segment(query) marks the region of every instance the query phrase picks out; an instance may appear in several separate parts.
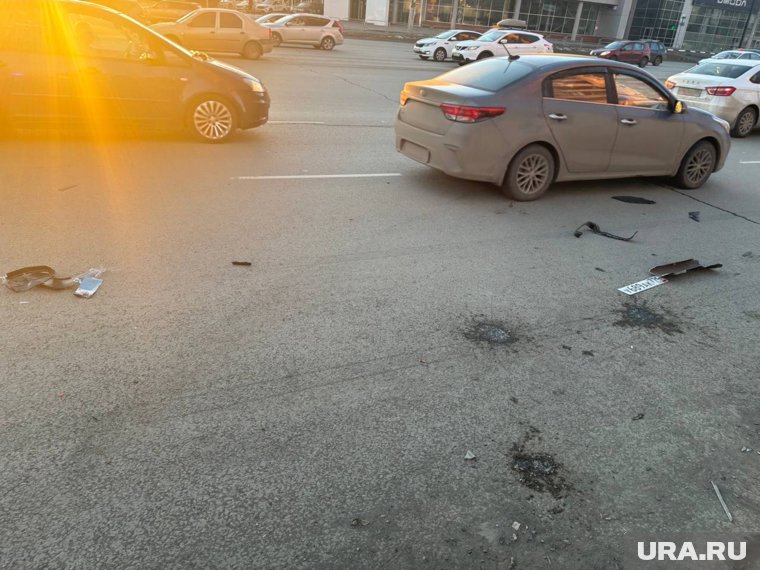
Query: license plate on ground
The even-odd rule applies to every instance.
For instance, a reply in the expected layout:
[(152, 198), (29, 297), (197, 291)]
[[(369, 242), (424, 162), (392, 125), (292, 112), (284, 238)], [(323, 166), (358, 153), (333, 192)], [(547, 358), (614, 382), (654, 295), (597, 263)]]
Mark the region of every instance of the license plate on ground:
[(683, 96), (700, 97), (703, 90), (694, 88), (679, 87), (678, 94)]

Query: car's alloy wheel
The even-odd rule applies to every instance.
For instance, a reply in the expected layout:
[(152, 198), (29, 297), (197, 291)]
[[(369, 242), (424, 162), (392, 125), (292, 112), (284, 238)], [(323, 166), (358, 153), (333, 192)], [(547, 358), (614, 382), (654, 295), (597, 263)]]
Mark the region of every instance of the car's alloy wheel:
[(248, 42), (244, 47), (242, 55), (248, 59), (255, 60), (259, 59), (262, 55), (262, 49), (257, 43), (253, 42)]
[(757, 115), (755, 110), (748, 107), (741, 111), (738, 115), (731, 133), (735, 138), (743, 138), (749, 135), (755, 126), (757, 119)]
[(331, 36), (327, 36), (322, 40), (321, 45), (321, 49), (325, 50), (329, 50), (328, 51), (333, 49), (335, 45), (335, 41)]
[(554, 158), (551, 153), (546, 147), (537, 144), (528, 146), (517, 154), (513, 159), (507, 171), (503, 187), (503, 191), (512, 198), (519, 201), (528, 201), (537, 199), (544, 194), (552, 183), (554, 178), (555, 164)]
[(234, 111), (228, 104), (221, 100), (212, 98), (202, 100), (194, 106), (191, 117), (192, 126), (196, 135), (206, 142), (218, 143), (227, 140), (233, 133), (236, 127), (236, 120)]
[(272, 36), (272, 40), (273, 46), (277, 47), (278, 45), (279, 47), (282, 42), (282, 38), (279, 33), (273, 33)]
[(434, 57), (435, 61), (440, 62), (441, 62), (445, 61), (446, 57), (446, 50), (443, 48), (437, 48), (434, 53)]
[(692, 147), (686, 154), (683, 159), (675, 180), (679, 186), (688, 189), (695, 189), (701, 187), (708, 179), (714, 170), (716, 159), (716, 151), (714, 145), (706, 141), (701, 141)]

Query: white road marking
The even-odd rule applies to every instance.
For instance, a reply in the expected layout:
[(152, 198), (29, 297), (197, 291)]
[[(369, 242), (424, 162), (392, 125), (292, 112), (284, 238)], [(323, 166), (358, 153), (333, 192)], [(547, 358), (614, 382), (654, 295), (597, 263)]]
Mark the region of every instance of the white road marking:
[(231, 177), (235, 180), (273, 180), (296, 179), (324, 179), (347, 178), (368, 178), (391, 177), (396, 177), (401, 176), (401, 173), (373, 173), (371, 174), (337, 174), (315, 175), (286, 175), (264, 176), (247, 176)]
[(760, 164), (760, 161), (740, 161), (740, 164)]
[(324, 125), (326, 122), (303, 121), (268, 121), (268, 124), (291, 124), (296, 125), (294, 124), (313, 125)]

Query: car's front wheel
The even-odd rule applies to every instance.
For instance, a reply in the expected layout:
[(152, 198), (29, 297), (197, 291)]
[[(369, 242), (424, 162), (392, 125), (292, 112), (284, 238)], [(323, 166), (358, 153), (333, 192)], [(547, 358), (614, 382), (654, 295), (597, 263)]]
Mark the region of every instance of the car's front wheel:
[(221, 97), (208, 96), (196, 100), (191, 106), (189, 113), (189, 123), (194, 135), (202, 141), (210, 143), (219, 143), (227, 141), (233, 134), (237, 127), (237, 118), (235, 109), (230, 103)]
[(477, 59), (480, 60), (491, 57), (493, 57), (493, 54), (490, 52), (482, 52), (482, 53), (478, 55)]
[(707, 181), (714, 170), (717, 157), (717, 153), (713, 144), (707, 141), (703, 140), (694, 145), (686, 154), (682, 160), (681, 164), (675, 179), (677, 185), (685, 189), (695, 189), (700, 187)]
[(743, 138), (749, 135), (754, 128), (757, 122), (757, 112), (752, 107), (747, 107), (740, 112), (731, 131), (731, 135), (736, 138)]
[(280, 34), (276, 32), (272, 32), (272, 42), (274, 47), (280, 46), (282, 42), (282, 38)]
[(329, 50), (328, 51), (333, 49), (335, 45), (335, 40), (331, 36), (327, 36), (322, 39), (322, 40), (320, 45), (321, 49), (325, 50)]
[(254, 42), (248, 42), (244, 47), (242, 54), (246, 59), (257, 60), (262, 56), (262, 48), (258, 43)]
[(434, 53), (434, 57), (435, 61), (440, 62), (441, 62), (445, 61), (447, 54), (446, 55), (446, 50), (443, 48), (437, 48)]
[(511, 198), (518, 201), (527, 201), (536, 200), (544, 194), (553, 182), (556, 165), (552, 153), (544, 146), (537, 144), (528, 146), (515, 155), (508, 168), (502, 187), (502, 191)]

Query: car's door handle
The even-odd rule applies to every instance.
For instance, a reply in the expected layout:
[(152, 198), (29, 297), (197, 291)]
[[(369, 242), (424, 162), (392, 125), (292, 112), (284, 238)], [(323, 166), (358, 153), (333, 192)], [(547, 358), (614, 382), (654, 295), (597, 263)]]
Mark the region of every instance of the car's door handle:
[(563, 121), (567, 119), (567, 116), (563, 114), (559, 114), (551, 113), (550, 115), (549, 113), (549, 118), (559, 121)]
[(637, 124), (637, 121), (632, 119), (621, 119), (620, 122), (621, 123), (623, 124), (632, 126)]

